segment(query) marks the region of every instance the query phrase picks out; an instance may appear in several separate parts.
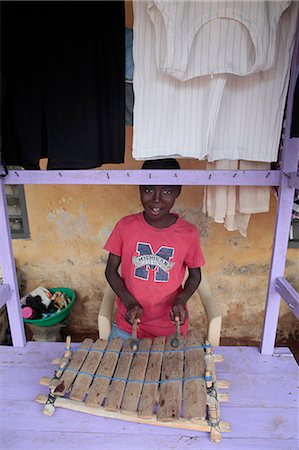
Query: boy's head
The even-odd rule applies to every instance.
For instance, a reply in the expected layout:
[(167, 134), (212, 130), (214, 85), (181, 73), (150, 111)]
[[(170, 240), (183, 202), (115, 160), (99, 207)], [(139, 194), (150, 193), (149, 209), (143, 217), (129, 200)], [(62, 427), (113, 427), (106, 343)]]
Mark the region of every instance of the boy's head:
[[(171, 219), (170, 211), (181, 191), (181, 186), (177, 185), (165, 184), (167, 185), (144, 185), (140, 186), (140, 191), (141, 201), (144, 208), (146, 221), (159, 229), (165, 226), (168, 226)], [(180, 170), (180, 165), (174, 158), (168, 158), (166, 159), (148, 160), (143, 163), (142, 169), (149, 170)]]
[[(150, 170), (180, 170), (180, 166), (177, 160), (173, 158), (167, 158), (163, 159), (160, 159), (146, 160), (142, 165), (141, 169)], [(178, 195), (180, 194), (181, 190), (181, 185), (175, 185), (178, 190)], [(165, 186), (169, 186), (168, 184)]]
[(174, 170), (179, 170), (180, 166), (177, 160), (173, 158), (165, 158), (167, 159), (162, 159), (148, 160), (144, 161), (143, 165), (142, 165), (141, 169), (146, 169), (169, 170), (167, 169)]

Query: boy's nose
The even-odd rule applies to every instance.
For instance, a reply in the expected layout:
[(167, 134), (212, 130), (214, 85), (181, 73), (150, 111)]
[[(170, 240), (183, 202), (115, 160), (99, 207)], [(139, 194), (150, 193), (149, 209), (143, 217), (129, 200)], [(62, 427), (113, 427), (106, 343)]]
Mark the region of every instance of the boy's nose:
[(155, 202), (159, 202), (161, 197), (161, 193), (160, 190), (156, 189), (154, 192), (154, 200)]

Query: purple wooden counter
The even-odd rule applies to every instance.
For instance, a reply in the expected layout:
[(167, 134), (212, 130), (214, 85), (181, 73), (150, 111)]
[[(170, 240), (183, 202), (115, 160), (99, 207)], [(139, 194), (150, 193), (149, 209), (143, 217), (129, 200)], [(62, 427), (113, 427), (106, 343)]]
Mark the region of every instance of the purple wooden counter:
[[(224, 433), (220, 444), (210, 443), (209, 433), (163, 428), (109, 419), (58, 408), (51, 418), (42, 414), (43, 406), (35, 402), (35, 397), (39, 394), (47, 394), (49, 389), (38, 384), (41, 376), (53, 376), (55, 366), (50, 362), (63, 353), (64, 343), (51, 343), (29, 342), (24, 348), (0, 346), (0, 411), (0, 448), (20, 450), (25, 449), (65, 449), (91, 450), (136, 449), (150, 450), (185, 449), (249, 449), (256, 450), (263, 449), (298, 450), (298, 367), (292, 353), (286, 348), (277, 348), (274, 356), (262, 355), (256, 347), (218, 347), (214, 352), (224, 356), (224, 361), (217, 364), (217, 380), (230, 380), (229, 402), (221, 404), (221, 419), (231, 423), (232, 432)], [(72, 347), (76, 348), (79, 344), (74, 343)]]

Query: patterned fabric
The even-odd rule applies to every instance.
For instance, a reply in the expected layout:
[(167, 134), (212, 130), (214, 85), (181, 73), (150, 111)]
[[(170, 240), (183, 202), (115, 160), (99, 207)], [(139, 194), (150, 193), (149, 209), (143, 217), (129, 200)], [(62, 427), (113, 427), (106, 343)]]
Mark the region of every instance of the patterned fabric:
[[(134, 39), (133, 44), (134, 66), (134, 91), (135, 97), (134, 114), (133, 157), (138, 160), (168, 157), (206, 158), (211, 162), (224, 159), (270, 162), (276, 160), (289, 77), (289, 73), (299, 2), (153, 2), (134, 2)], [(236, 20), (228, 20), (228, 24), (238, 24), (221, 28), (213, 16), (201, 17), (201, 9), (215, 7), (224, 8), (229, 19), (235, 14)], [(187, 48), (186, 30), (190, 19), (196, 28), (190, 27), (190, 34), (192, 39), (199, 23), (207, 21), (194, 42), (194, 47)], [(239, 69), (243, 76), (236, 74), (238, 70), (228, 70), (223, 61), (229, 64), (230, 55), (236, 63), (240, 62), (239, 51), (243, 54), (244, 64)], [(249, 21), (244, 20), (240, 29), (238, 18), (246, 8), (252, 9)], [(176, 8), (181, 14), (172, 11), (167, 22), (160, 10)], [(169, 76), (172, 69), (176, 68), (183, 73), (184, 77)], [(197, 61), (199, 66), (209, 64), (206, 69), (202, 68), (197, 72)], [(270, 8), (260, 15), (260, 8)], [(223, 39), (222, 32), (227, 32), (227, 39)], [(234, 39), (234, 32), (239, 36), (243, 39)], [(198, 51), (196, 60), (194, 52), (195, 46)], [(198, 16), (192, 15), (193, 6)], [(213, 47), (215, 42), (219, 44), (219, 49)], [(223, 68), (214, 62), (223, 62)], [(175, 35), (168, 30), (175, 29)], [(245, 55), (243, 45), (248, 49)], [(219, 26), (214, 30), (216, 21)], [(170, 38), (174, 40), (170, 46)], [(257, 35), (252, 31), (256, 28)], [(224, 5), (230, 5), (227, 10)]]
[(289, 7), (291, 1), (198, 1), (187, 0), (189, 2), (163, 0), (147, 1), (147, 12), (155, 28), (156, 66), (162, 72), (184, 81), (198, 76), (223, 73), (228, 73), (243, 76), (260, 71), (268, 70), (274, 64), (277, 28), (279, 20), (284, 11)]

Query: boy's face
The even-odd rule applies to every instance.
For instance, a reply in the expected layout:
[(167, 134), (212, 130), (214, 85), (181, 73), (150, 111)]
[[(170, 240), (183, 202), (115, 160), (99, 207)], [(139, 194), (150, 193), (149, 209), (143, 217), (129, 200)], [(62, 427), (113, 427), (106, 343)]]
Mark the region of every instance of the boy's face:
[(168, 226), (169, 224), (170, 211), (174, 204), (176, 199), (179, 195), (181, 190), (181, 186), (163, 186), (142, 185), (140, 188), (140, 194), (142, 205), (143, 205), (147, 222), (154, 226), (159, 227)]

